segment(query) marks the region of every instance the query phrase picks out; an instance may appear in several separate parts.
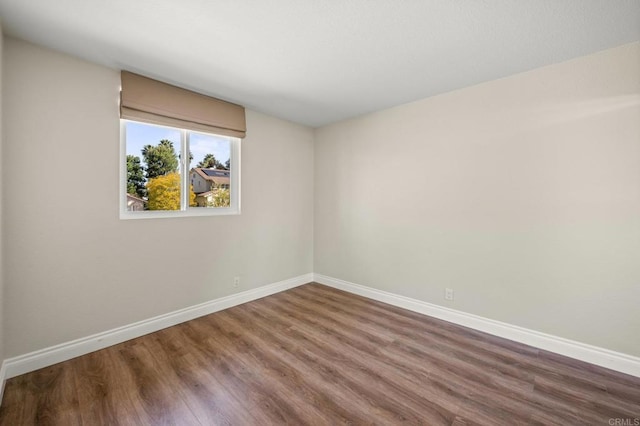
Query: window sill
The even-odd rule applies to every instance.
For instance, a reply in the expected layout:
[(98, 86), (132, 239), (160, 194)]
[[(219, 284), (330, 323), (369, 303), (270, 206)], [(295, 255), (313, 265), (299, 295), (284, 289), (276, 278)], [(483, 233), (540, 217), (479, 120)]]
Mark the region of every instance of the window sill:
[(240, 215), (240, 209), (224, 208), (191, 208), (184, 211), (142, 211), (134, 212), (128, 211), (124, 212), (120, 211), (120, 220), (153, 219), (173, 218), (186, 217), (198, 217), (217, 216)]

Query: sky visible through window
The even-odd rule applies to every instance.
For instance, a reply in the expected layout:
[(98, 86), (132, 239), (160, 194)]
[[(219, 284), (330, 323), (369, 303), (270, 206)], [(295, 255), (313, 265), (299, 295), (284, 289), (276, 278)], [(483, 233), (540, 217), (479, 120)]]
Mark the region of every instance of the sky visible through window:
[[(176, 154), (180, 155), (180, 131), (176, 129), (132, 122), (128, 122), (126, 126), (126, 154), (139, 157), (144, 167), (145, 166), (144, 159), (141, 153), (142, 149), (145, 145), (157, 145), (161, 140), (166, 139), (172, 142), (175, 149)], [(190, 151), (193, 156), (190, 169), (194, 167), (203, 160), (206, 154), (213, 154), (220, 163), (225, 164), (230, 157), (230, 144), (227, 138), (206, 134), (192, 132), (190, 139)]]

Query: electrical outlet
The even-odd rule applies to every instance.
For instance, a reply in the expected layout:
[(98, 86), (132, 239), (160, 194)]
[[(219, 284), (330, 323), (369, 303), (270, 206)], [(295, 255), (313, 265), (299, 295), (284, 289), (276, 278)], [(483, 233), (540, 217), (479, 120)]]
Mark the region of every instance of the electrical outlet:
[(241, 277), (238, 276), (234, 277), (233, 286), (234, 287), (238, 287), (240, 283), (240, 278)]
[(454, 290), (450, 288), (446, 288), (445, 291), (445, 300), (452, 301), (454, 300)]

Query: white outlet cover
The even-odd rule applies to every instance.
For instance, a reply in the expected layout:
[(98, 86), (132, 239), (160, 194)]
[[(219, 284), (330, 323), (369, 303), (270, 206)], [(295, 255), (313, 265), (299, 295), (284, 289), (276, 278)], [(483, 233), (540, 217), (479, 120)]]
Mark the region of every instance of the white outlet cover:
[(445, 291), (445, 299), (448, 300), (454, 300), (454, 290), (449, 288), (446, 288)]

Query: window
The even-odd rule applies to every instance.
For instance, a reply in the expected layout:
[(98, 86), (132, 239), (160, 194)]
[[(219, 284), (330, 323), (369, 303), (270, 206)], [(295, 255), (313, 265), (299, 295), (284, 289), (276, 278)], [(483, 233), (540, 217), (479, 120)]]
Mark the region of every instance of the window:
[(121, 124), (120, 196), (121, 200), (120, 218), (126, 219), (238, 214), (240, 210), (240, 139), (235, 137), (201, 132), (122, 119)]
[(120, 187), (120, 217), (125, 219), (136, 218), (152, 218), (236, 214), (240, 213), (240, 139), (246, 136), (246, 123), (244, 107), (123, 70), (121, 74), (120, 108), (121, 130)]

